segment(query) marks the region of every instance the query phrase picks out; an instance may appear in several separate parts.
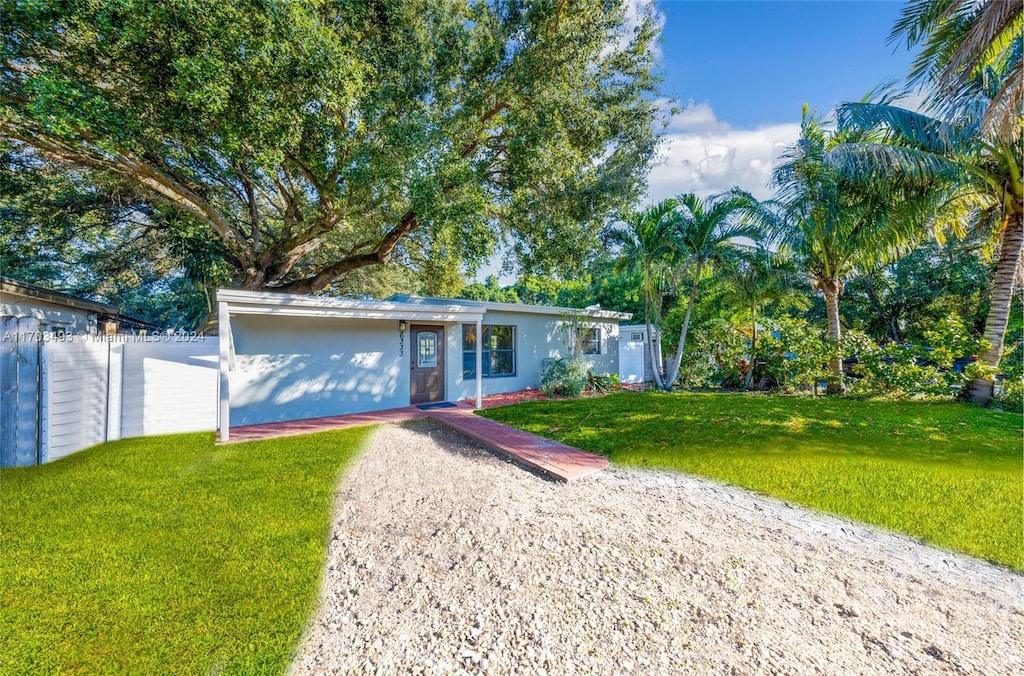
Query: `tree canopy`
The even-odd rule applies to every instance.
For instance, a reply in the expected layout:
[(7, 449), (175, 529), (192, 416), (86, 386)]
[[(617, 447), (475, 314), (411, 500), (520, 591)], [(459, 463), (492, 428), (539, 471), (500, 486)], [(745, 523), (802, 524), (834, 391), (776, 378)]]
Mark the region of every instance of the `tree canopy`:
[(656, 143), (657, 84), (651, 48), (657, 27), (649, 14), (631, 30), (619, 0), (534, 1), (413, 0), (370, 2), (335, 0), (283, 3), (248, 0), (131, 0), (115, 3), (70, 0), (50, 3), (3, 3), (0, 93), (0, 131), (49, 158), (121, 180), (150, 205), (167, 205), (206, 227), (216, 242), (233, 285), (316, 293), (364, 267), (391, 262), (440, 276), (477, 263), (503, 238), (535, 272), (578, 263), (608, 216), (636, 199)]

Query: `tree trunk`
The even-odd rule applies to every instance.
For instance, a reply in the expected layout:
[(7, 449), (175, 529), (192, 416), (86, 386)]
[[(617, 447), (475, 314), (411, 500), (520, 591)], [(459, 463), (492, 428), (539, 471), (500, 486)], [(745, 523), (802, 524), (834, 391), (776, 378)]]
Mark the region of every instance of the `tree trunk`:
[[(838, 297), (843, 286), (839, 280), (819, 280), (819, 286), (823, 293), (826, 306), (828, 322), (828, 339), (838, 345), (841, 338), (841, 327), (839, 315)], [(843, 381), (843, 358), (840, 351), (829, 365), (834, 378), (829, 383), (825, 394), (835, 394), (845, 392), (845, 387)]]
[[(1012, 302), (1014, 286), (1019, 273), (1024, 242), (1024, 223), (1022, 223), (1022, 214), (1019, 210), (1009, 216), (1009, 221), (1002, 237), (999, 260), (993, 280), (990, 299), (990, 308), (986, 319), (983, 337), (991, 345), (979, 355), (979, 360), (983, 365), (992, 369), (998, 369), (999, 365)], [(967, 384), (967, 396), (970, 400), (984, 405), (992, 396), (995, 381), (983, 378), (975, 378)]]
[(660, 359), (660, 331), (658, 335), (658, 351), (655, 350), (655, 342), (653, 332), (653, 326), (651, 320), (651, 310), (652, 302), (649, 294), (645, 289), (644, 293), (645, 307), (645, 321), (647, 336), (647, 342), (651, 360), (652, 370), (656, 386), (660, 389), (664, 389), (663, 384)]
[(695, 278), (692, 286), (687, 309), (681, 329), (679, 343), (670, 368), (666, 376), (664, 389), (668, 392), (672, 390), (680, 369), (682, 357), (685, 345), (692, 313), (695, 303), (702, 266), (698, 264), (695, 271)]
[[(649, 319), (645, 318), (646, 324), (648, 348), (650, 355), (652, 370), (656, 386), (660, 389), (664, 389), (661, 370), (660, 357), (660, 348), (655, 351), (655, 342), (653, 334), (653, 326)], [(658, 341), (660, 344), (660, 333), (659, 331)]]
[(755, 365), (757, 361), (756, 350), (756, 332), (757, 328), (755, 316), (752, 326), (750, 358), (748, 365), (748, 369), (742, 389), (745, 391), (750, 389), (752, 383)]

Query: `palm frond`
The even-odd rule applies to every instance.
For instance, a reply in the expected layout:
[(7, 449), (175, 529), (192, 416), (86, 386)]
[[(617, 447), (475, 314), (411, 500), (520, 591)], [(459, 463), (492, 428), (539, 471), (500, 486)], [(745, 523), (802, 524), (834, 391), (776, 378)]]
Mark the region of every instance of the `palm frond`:
[(840, 174), (862, 184), (871, 183), (887, 183), (904, 187), (922, 187), (937, 186), (966, 180), (970, 177), (963, 164), (939, 154), (922, 150), (917, 148), (875, 143), (851, 143), (837, 146), (826, 155), (825, 161)]
[(939, 89), (947, 91), (955, 90), (965, 81), (976, 75), (978, 71), (995, 63), (1003, 52), (1011, 48), (1013, 40), (1019, 39), (1022, 15), (1022, 3), (1008, 0), (998, 0), (981, 4), (970, 18), (968, 27), (960, 42), (944, 65), (937, 84)]
[(909, 0), (901, 11), (901, 15), (895, 24), (888, 39), (889, 43), (899, 42), (903, 38), (907, 47), (913, 47), (926, 37), (933, 25), (946, 15), (950, 8), (960, 4), (963, 0)]
[[(1005, 83), (990, 100), (981, 123), (983, 131), (987, 134), (1019, 144), (1024, 126), (1024, 116), (1022, 116), (1022, 101), (1024, 101), (1024, 59), (1021, 55), (1022, 49), (1018, 46), (1017, 53), (1007, 65), (1008, 71)], [(1018, 45), (1023, 41), (1018, 36)]]
[(857, 129), (866, 130), (882, 128), (888, 132), (887, 141), (903, 143), (933, 153), (947, 154), (963, 148), (964, 144), (972, 143), (975, 136), (972, 129), (961, 128), (947, 122), (916, 112), (895, 106), (875, 103), (846, 103), (836, 107), (836, 117), (839, 130)]

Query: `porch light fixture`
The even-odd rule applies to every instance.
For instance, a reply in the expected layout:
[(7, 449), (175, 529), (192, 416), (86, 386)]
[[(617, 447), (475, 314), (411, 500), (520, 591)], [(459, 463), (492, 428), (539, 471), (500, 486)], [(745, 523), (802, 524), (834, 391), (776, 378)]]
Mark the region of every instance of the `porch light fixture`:
[(400, 319), (399, 324), (400, 331), (406, 331), (408, 326), (406, 320), (401, 320)]

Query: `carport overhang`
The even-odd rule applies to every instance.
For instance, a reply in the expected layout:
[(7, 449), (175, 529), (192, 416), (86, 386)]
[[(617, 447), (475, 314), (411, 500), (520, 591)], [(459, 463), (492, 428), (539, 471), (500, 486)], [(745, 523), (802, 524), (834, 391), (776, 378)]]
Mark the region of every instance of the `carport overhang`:
[(234, 349), (231, 327), (231, 316), (248, 315), (365, 320), (389, 320), (413, 323), (473, 323), (476, 329), (476, 408), (482, 407), (482, 324), (485, 308), (459, 305), (429, 305), (391, 301), (366, 301), (320, 297), (283, 293), (234, 290), (221, 290), (217, 292), (219, 344), (219, 379), (218, 435), (221, 442), (230, 441), (230, 395), (229, 374), (234, 366)]

